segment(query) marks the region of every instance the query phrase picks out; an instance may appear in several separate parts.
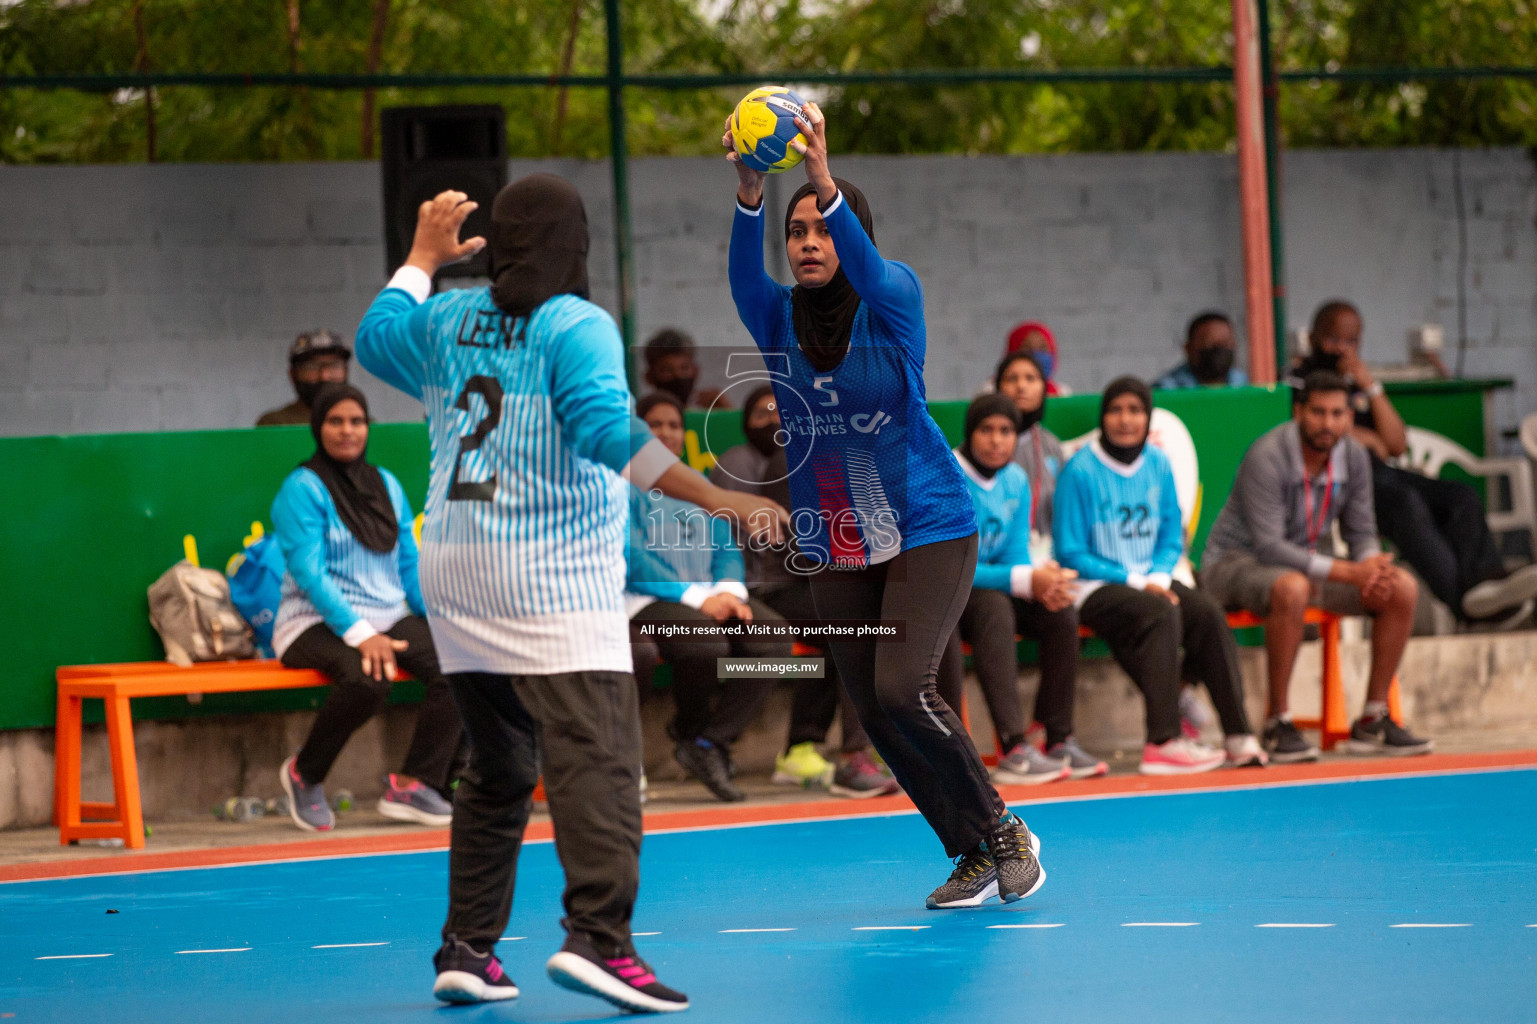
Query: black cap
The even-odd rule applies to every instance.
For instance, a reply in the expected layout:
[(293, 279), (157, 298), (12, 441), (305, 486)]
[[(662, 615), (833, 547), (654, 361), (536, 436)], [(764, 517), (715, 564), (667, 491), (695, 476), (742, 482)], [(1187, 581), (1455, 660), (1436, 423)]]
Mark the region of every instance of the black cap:
[(350, 359), (352, 352), (337, 332), (323, 329), (301, 333), (292, 344), (289, 354), (290, 365), (295, 365), (317, 356), (326, 355), (338, 355), (345, 359)]

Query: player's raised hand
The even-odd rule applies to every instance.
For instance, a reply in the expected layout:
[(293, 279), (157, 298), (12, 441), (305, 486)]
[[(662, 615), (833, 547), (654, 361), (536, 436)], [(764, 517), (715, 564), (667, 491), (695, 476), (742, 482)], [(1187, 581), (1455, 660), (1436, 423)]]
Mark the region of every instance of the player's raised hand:
[(448, 190), (421, 204), (411, 250), (406, 263), (423, 270), (431, 276), (442, 266), (469, 258), (480, 252), (486, 246), (486, 240), (478, 236), (462, 241), (458, 238), (465, 219), (479, 206), (463, 192)]
[(745, 206), (756, 207), (761, 201), (766, 174), (747, 166), (736, 151), (731, 124), (732, 117), (727, 116), (721, 145), (727, 150), (727, 160), (735, 167), (738, 177), (738, 197)]
[(819, 201), (825, 206), (835, 198), (837, 190), (829, 169), (825, 123), (826, 117), (815, 102), (807, 102), (803, 107), (802, 116), (796, 119), (795, 124), (805, 139), (804, 143), (792, 140), (791, 147), (804, 155), (804, 165), (808, 180), (817, 190)]

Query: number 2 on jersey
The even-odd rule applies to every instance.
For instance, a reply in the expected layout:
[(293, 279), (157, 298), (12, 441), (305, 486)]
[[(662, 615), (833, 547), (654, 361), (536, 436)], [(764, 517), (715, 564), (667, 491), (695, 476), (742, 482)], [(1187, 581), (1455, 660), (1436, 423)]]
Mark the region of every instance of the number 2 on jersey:
[(485, 401), (487, 412), (470, 434), (460, 438), (460, 450), (455, 462), (451, 483), (447, 497), (449, 501), (490, 501), (494, 499), (497, 482), (495, 474), (484, 481), (461, 481), (460, 476), (462, 463), (466, 453), (479, 449), (490, 433), (500, 422), (504, 393), (498, 381), (491, 376), (477, 375), (469, 379), (454, 404), (455, 409), (470, 412), (470, 394), (479, 394)]

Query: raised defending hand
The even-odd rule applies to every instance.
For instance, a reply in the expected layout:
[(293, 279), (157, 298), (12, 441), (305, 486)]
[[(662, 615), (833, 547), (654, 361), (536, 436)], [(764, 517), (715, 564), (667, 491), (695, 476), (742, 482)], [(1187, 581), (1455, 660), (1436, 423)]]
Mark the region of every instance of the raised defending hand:
[(721, 145), (727, 150), (727, 159), (735, 167), (738, 177), (737, 197), (745, 206), (756, 208), (761, 201), (766, 174), (747, 166), (736, 151), (731, 124), (732, 118), (727, 116)]
[(478, 236), (460, 242), (459, 233), (465, 220), (479, 206), (464, 193), (450, 190), (441, 193), (419, 207), (417, 224), (411, 250), (406, 263), (419, 268), (431, 276), (442, 266), (469, 258), (480, 252), (486, 245), (485, 239)]
[(804, 165), (808, 179), (817, 191), (819, 203), (824, 206), (832, 202), (838, 192), (829, 169), (824, 113), (816, 103), (808, 102), (802, 108), (803, 114), (794, 122), (806, 140), (805, 144), (792, 140), (791, 145), (804, 156)]

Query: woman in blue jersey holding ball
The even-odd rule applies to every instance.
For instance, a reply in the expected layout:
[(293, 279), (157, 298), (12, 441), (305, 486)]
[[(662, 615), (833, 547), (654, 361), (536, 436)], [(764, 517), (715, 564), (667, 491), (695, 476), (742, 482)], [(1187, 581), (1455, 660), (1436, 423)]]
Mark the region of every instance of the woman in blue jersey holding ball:
[(952, 876), (928, 897), (929, 908), (978, 905), (995, 894), (1007, 902), (1032, 894), (1044, 881), (1035, 837), (1003, 804), (960, 720), (934, 688), (940, 660), (971, 590), (978, 548), (976, 522), (960, 471), (926, 405), (922, 375), (926, 338), (921, 285), (911, 267), (883, 259), (873, 243), (873, 222), (863, 194), (829, 172), (824, 115), (810, 102), (796, 121), (808, 182), (792, 196), (785, 218), (787, 253), (796, 284), (787, 288), (768, 277), (763, 264), (763, 174), (749, 168), (736, 153), (729, 123), (723, 141), (738, 175), (737, 207), (730, 245), (729, 276), (738, 313), (763, 354), (789, 370), (773, 380), (787, 445), (794, 528), (818, 615), (825, 620), (882, 620), (904, 630), (899, 640), (831, 640), (829, 648), (861, 721), (879, 752), (956, 862)]

